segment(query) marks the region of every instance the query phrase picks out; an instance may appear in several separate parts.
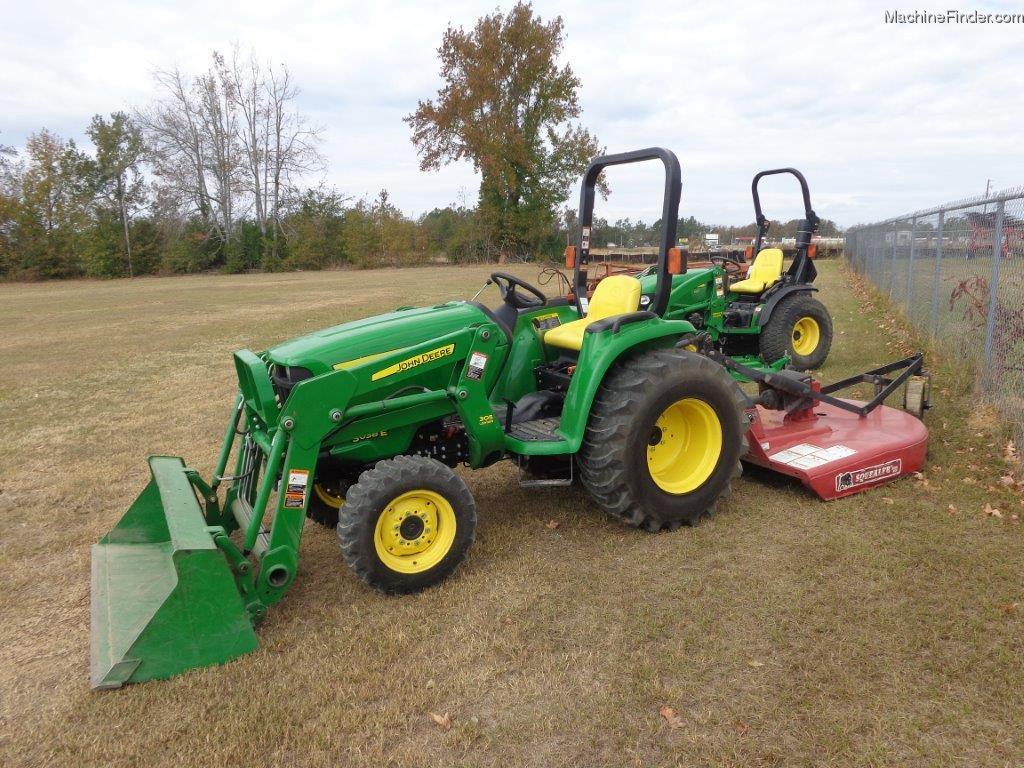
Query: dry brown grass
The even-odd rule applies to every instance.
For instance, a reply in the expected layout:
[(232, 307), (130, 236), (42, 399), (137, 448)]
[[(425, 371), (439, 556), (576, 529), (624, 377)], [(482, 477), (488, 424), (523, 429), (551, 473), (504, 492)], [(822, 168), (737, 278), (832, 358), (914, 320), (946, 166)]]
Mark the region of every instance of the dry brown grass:
[[(0, 420), (7, 443), (0, 460), (0, 564), (6, 577), (0, 596), (0, 756), (2, 765), (591, 766), (664, 765), (1021, 765), (1024, 612), (1019, 495), (1001, 485), (1000, 434), (969, 423), (970, 396), (949, 367), (939, 369), (931, 462), (925, 477), (826, 505), (789, 483), (746, 476), (718, 516), (694, 529), (656, 536), (625, 529), (601, 516), (578, 491), (521, 491), (508, 465), (466, 475), (481, 512), (478, 540), (466, 566), (450, 582), (419, 596), (387, 599), (364, 587), (343, 567), (331, 532), (310, 524), (304, 537), (300, 579), (260, 629), (261, 651), (229, 664), (111, 693), (91, 693), (87, 685), (89, 546), (115, 522), (147, 479), (146, 454), (174, 452), (209, 472), (233, 389), (229, 351), (242, 346), (258, 348), (308, 329), (407, 304), (471, 295), (489, 269), (470, 267), (238, 277), (206, 277), (0, 286)], [(909, 341), (876, 308), (877, 297), (838, 264), (822, 265), (823, 294), (840, 328), (827, 379), (894, 357)], [(454, 725), (445, 732), (428, 717), (448, 712)], [(680, 712), (674, 729), (658, 713), (662, 705)], [(1001, 519), (980, 512), (986, 501), (1004, 511)]]

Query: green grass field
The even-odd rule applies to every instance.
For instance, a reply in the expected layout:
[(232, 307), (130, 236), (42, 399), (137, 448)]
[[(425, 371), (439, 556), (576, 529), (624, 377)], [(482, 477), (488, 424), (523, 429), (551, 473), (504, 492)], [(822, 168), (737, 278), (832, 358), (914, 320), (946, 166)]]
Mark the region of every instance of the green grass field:
[[(454, 579), (421, 595), (388, 599), (362, 585), (342, 564), (333, 533), (310, 523), (304, 534), (299, 579), (259, 630), (261, 650), (232, 663), (114, 692), (91, 693), (88, 684), (90, 545), (114, 524), (148, 479), (147, 454), (174, 453), (209, 474), (233, 394), (232, 350), (263, 347), (308, 330), (393, 308), (473, 295), (490, 270), (486, 266), (276, 275), (212, 276), (0, 286), (0, 422), (8, 445), (0, 456), (0, 617), (0, 766), (691, 766), (1012, 766), (1024, 764), (1024, 540), (1017, 519), (1024, 513), (1021, 492), (999, 480), (1009, 472), (1002, 424), (972, 396), (972, 377), (949, 361), (936, 362), (931, 456), (925, 474), (827, 505), (789, 482), (747, 475), (715, 517), (695, 528), (654, 535), (625, 528), (601, 515), (578, 489), (522, 490), (508, 464), (465, 475), (481, 513), (476, 545)], [(828, 381), (896, 357), (917, 345), (902, 323), (888, 317), (881, 299), (839, 262), (822, 262), (820, 284), (838, 331), (823, 377)], [(450, 717), (449, 731), (435, 723), (430, 712)], [(521, 265), (517, 273), (532, 280), (538, 269)]]

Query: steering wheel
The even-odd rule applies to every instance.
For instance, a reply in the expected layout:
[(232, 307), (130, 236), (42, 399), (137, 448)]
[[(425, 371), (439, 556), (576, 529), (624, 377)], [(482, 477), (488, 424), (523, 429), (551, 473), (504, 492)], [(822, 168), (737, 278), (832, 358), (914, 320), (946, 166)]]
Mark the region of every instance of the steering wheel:
[[(507, 273), (495, 272), (490, 274), (490, 280), (498, 286), (503, 301), (516, 309), (526, 309), (544, 306), (547, 302), (547, 298), (540, 290), (519, 278)], [(534, 298), (525, 297), (518, 293), (519, 288), (531, 294)]]
[(712, 263), (721, 265), (729, 276), (735, 275), (740, 273), (745, 265), (730, 256), (712, 255), (709, 259)]

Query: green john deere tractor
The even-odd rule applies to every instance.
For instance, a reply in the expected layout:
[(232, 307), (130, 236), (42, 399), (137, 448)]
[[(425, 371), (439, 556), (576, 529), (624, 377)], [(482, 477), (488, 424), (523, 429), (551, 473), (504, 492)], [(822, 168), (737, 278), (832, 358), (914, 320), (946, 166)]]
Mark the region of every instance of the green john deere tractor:
[[(803, 175), (793, 167), (759, 172), (753, 179), (752, 192), (758, 229), (754, 260), (745, 275), (746, 265), (731, 255), (711, 255), (711, 267), (690, 269), (673, 277), (666, 319), (685, 319), (709, 335), (712, 346), (742, 364), (755, 369), (779, 369), (788, 362), (792, 369), (807, 370), (820, 368), (828, 355), (833, 335), (832, 319), (826, 307), (811, 294), (818, 290), (812, 284), (817, 274), (812, 258), (811, 240), (820, 220), (811, 205), (808, 185)], [(785, 272), (782, 249), (761, 247), (771, 224), (761, 210), (758, 185), (763, 176), (791, 174), (800, 182), (805, 212), (796, 236), (796, 256)], [(652, 267), (640, 274), (643, 293), (640, 304), (645, 307), (653, 301), (657, 283), (656, 269)]]
[[(745, 398), (722, 365), (686, 349), (698, 336), (691, 322), (667, 318), (674, 225), (664, 228), (651, 306), (640, 309), (641, 282), (632, 276), (604, 281), (587, 303), (551, 300), (520, 278), (497, 272), (487, 281), (498, 285), (503, 302), (495, 312), (470, 299), (396, 311), (312, 333), (258, 354), (243, 349), (233, 355), (240, 390), (227, 423), (217, 465), (209, 483), (177, 457), (150, 457), (152, 480), (116, 526), (93, 549), (91, 682), (97, 689), (170, 676), (195, 667), (223, 662), (256, 648), (255, 624), (286, 594), (298, 573), (299, 543), (306, 516), (336, 528), (341, 557), (366, 584), (387, 593), (408, 593), (433, 585), (457, 569), (473, 541), (478, 513), (468, 487), (452, 469), (463, 462), (476, 469), (507, 458), (519, 464), (523, 484), (570, 484), (576, 476), (597, 506), (631, 526), (657, 531), (697, 522), (729, 491), (745, 446)], [(584, 285), (596, 179), (607, 166), (660, 159), (666, 169), (663, 221), (676, 223), (681, 185), (679, 164), (672, 152), (656, 148), (594, 159), (582, 183), (576, 283)]]

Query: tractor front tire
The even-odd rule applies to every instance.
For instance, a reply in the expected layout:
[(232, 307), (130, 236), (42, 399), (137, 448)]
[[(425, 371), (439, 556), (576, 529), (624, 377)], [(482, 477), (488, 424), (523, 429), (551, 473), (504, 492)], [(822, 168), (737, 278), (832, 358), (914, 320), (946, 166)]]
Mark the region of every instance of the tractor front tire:
[(789, 356), (791, 367), (800, 371), (819, 369), (824, 363), (829, 353), (833, 337), (833, 323), (827, 308), (819, 301), (807, 293), (798, 293), (784, 299), (775, 309), (766, 326), (762, 329), (760, 337), (760, 351), (763, 361), (770, 364), (785, 356)]
[(349, 487), (348, 482), (337, 477), (331, 477), (323, 478), (317, 477), (314, 483), (307, 508), (307, 517), (317, 523), (328, 528), (334, 529), (338, 525), (340, 507), (345, 503), (345, 496)]
[(749, 425), (745, 413), (746, 398), (723, 367), (704, 356), (690, 352), (660, 350), (633, 356), (609, 371), (595, 398), (578, 460), (583, 485), (602, 509), (630, 526), (656, 531), (694, 524), (714, 511), (719, 500), (731, 492), (731, 481), (741, 473), (740, 459), (746, 450), (745, 433)]
[(399, 456), (377, 463), (373, 468), (362, 473), (356, 483), (350, 487), (339, 512), (337, 532), (343, 558), (361, 580), (387, 594), (402, 594), (420, 591), (443, 580), (464, 560), (475, 536), (476, 516), (475, 502), (464, 482), (449, 467), (434, 459), (417, 456)]

